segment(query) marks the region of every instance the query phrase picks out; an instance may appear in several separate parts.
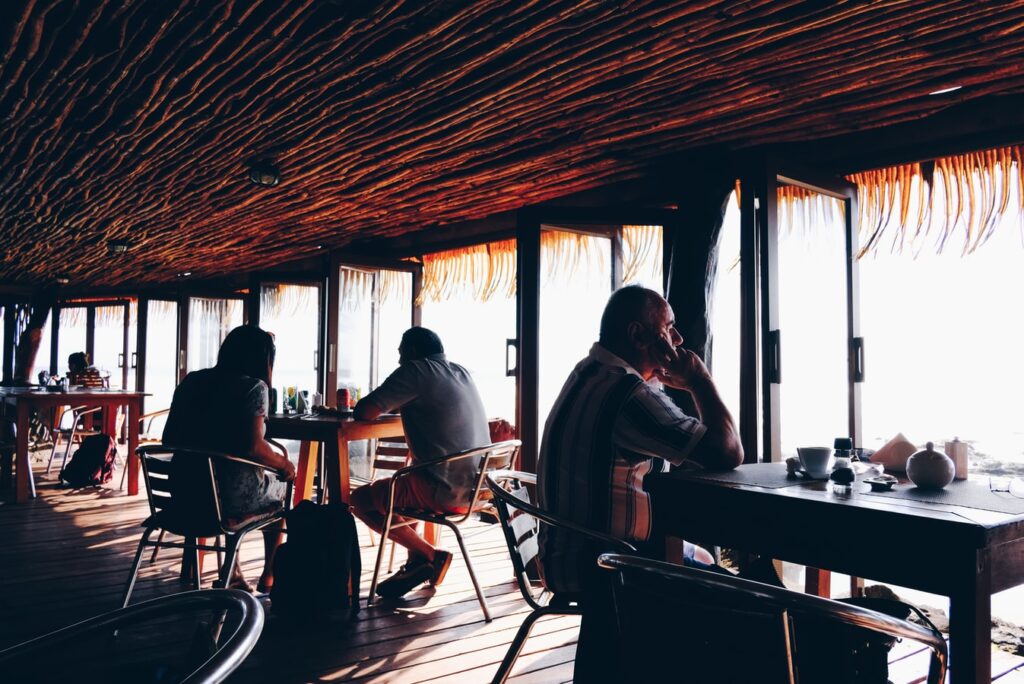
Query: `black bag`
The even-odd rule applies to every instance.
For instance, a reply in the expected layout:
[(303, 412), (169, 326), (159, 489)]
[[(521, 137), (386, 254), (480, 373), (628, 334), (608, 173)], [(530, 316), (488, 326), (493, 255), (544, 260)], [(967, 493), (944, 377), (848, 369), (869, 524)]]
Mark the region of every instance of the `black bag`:
[(84, 437), (78, 450), (73, 453), (70, 460), (60, 474), (60, 479), (75, 488), (95, 486), (107, 483), (112, 479), (117, 453), (115, 440), (110, 436), (103, 433)]
[[(838, 684), (885, 684), (888, 680), (888, 656), (897, 638), (853, 626), (811, 622), (808, 624), (796, 623), (796, 658), (802, 682), (834, 682)], [(869, 597), (846, 598), (839, 601), (880, 612), (902, 620), (908, 618), (912, 612), (916, 613), (925, 625), (938, 633), (935, 627), (916, 607), (898, 600)]]
[(274, 583), (270, 591), (272, 610), (288, 619), (312, 622), (322, 622), (340, 614), (352, 620), (359, 611), (359, 588), (361, 572), (361, 561), (354, 518), (345, 503), (321, 505), (305, 500), (286, 514), (287, 541), (277, 549), (273, 560)]

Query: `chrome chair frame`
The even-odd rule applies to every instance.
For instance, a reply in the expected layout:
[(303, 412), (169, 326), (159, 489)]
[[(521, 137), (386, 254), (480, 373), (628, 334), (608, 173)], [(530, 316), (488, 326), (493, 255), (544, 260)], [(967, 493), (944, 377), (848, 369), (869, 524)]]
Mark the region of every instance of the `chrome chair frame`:
[[(445, 526), (454, 533), (472, 582), (486, 622), (492, 620), (486, 599), (481, 589), (458, 526), (472, 516), (479, 500), (487, 471), (494, 467), (506, 467), (514, 461), (521, 444), (520, 440), (509, 440), (453, 454), (437, 460), (412, 464), (396, 471), (389, 481), (387, 510), (367, 602), (368, 607), (373, 603), (384, 553), (384, 543), (392, 529), (415, 524), (418, 520)], [(447, 514), (408, 509), (395, 508), (395, 484), (402, 478), (441, 464), (472, 458), (479, 458), (478, 472), (472, 496), (465, 513)], [(395, 514), (407, 519), (403, 522), (394, 524)]]
[[(801, 617), (823, 620), (829, 620), (897, 638), (910, 638), (926, 646), (932, 651), (927, 682), (933, 684), (944, 682), (948, 665), (948, 647), (941, 634), (934, 630), (870, 609), (743, 579), (630, 555), (614, 554), (602, 554), (596, 561), (600, 567), (618, 573), (618, 580), (614, 585), (616, 595), (624, 585), (626, 574), (644, 575), (686, 585), (709, 596), (716, 593), (718, 600), (726, 596), (740, 598), (759, 610), (776, 609), (798, 624)], [(792, 663), (791, 670), (796, 670), (796, 663)]]
[(59, 644), (75, 641), (89, 633), (110, 633), (141, 621), (173, 615), (187, 609), (199, 609), (222, 612), (237, 611), (241, 618), (232, 633), (219, 640), (218, 649), (209, 659), (183, 681), (192, 684), (214, 684), (223, 681), (242, 664), (256, 645), (265, 624), (265, 610), (255, 597), (239, 590), (215, 589), (198, 592), (188, 592), (161, 597), (99, 615), (0, 651), (0, 671), (7, 671), (10, 661), (28, 656), (38, 657), (59, 651)]
[[(144, 445), (160, 443), (162, 439), (151, 436), (152, 425), (154, 420), (158, 417), (169, 414), (170, 408), (141, 415), (139, 421), (139, 437), (138, 442), (140, 446)], [(122, 476), (120, 481), (119, 490), (124, 490), (128, 468), (126, 463), (122, 463)], [(153, 560), (157, 559), (155, 550)]]
[[(539, 596), (534, 595), (527, 567), (535, 557), (539, 563), (539, 549), (537, 536), (541, 523), (568, 530), (616, 550), (635, 553), (636, 549), (625, 541), (591, 530), (546, 512), (521, 497), (518, 493), (527, 491), (522, 485), (536, 486), (537, 475), (520, 471), (503, 470), (486, 473), (486, 483), (493, 495), (519, 588), (525, 600), (534, 610), (525, 617), (492, 680), (492, 684), (502, 684), (507, 680), (536, 621), (546, 615), (582, 615), (582, 607), (575, 598), (560, 604), (553, 604), (554, 596), (545, 587)], [(513, 511), (519, 511), (520, 515), (513, 517)]]
[[(125, 591), (122, 606), (128, 606), (145, 549), (151, 546), (157, 548), (182, 548), (187, 553), (194, 553), (195, 573), (193, 579), (195, 589), (200, 589), (201, 581), (199, 570), (199, 551), (212, 551), (225, 554), (225, 560), (220, 566), (218, 579), (213, 586), (218, 588), (226, 587), (236, 563), (238, 549), (247, 534), (283, 519), (284, 515), (290, 507), (293, 483), (289, 481), (281, 510), (265, 518), (260, 518), (236, 528), (227, 525), (220, 505), (220, 494), (217, 486), (215, 462), (219, 460), (244, 464), (276, 474), (276, 470), (260, 463), (247, 459), (216, 452), (175, 447), (159, 444), (140, 446), (136, 452), (140, 457), (151, 515), (138, 545)], [(162, 467), (154, 469), (153, 464), (157, 462), (169, 464), (170, 457), (175, 455), (207, 459), (210, 493), (216, 520), (211, 521), (219, 532), (216, 538), (218, 542), (211, 545), (198, 543), (198, 538), (212, 535), (206, 534), (207, 530), (190, 534), (184, 530), (185, 542), (163, 541), (165, 529), (159, 527), (159, 513), (168, 506), (171, 500), (169, 489), (154, 488), (154, 479), (169, 479), (169, 470)], [(158, 528), (161, 533), (157, 541), (150, 541), (150, 537)], [(279, 443), (270, 442), (286, 456), (288, 452)], [(224, 535), (225, 544), (219, 543), (219, 535)]]

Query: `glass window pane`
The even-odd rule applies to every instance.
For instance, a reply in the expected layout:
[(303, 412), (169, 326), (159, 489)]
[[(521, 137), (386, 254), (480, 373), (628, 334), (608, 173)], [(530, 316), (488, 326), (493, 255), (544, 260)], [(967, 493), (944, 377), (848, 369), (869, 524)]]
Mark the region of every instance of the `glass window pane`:
[(58, 364), (57, 368), (51, 368), (52, 328), (52, 321), (54, 317), (54, 313), (52, 309), (47, 317), (42, 330), (40, 345), (35, 359), (34, 368), (30, 370), (28, 380), (34, 382), (38, 380), (38, 373), (42, 370), (47, 370), (53, 373), (62, 374), (61, 368), (66, 364), (66, 358), (64, 364)]
[(598, 338), (601, 315), (611, 292), (611, 240), (603, 237), (545, 230), (542, 236), (541, 264), (542, 282), (540, 300), (539, 421), (543, 426), (551, 407), (571, 371), (588, 353), (591, 346)]
[(403, 333), (411, 326), (412, 316), (412, 273), (383, 270), (377, 273), (377, 306), (378, 316), (377, 371), (373, 387), (377, 386), (398, 367), (398, 349)]
[(178, 377), (178, 303), (173, 301), (150, 300), (147, 304), (145, 391), (153, 396), (146, 398), (146, 411), (151, 412), (169, 408)]
[(740, 397), (740, 334), (741, 312), (740, 251), (740, 214), (735, 191), (728, 200), (717, 247), (717, 266), (710, 305), (711, 346), (709, 351), (710, 369), (722, 399), (735, 420), (739, 421)]
[(125, 306), (121, 305), (95, 307), (95, 316), (93, 365), (97, 367), (105, 377), (109, 377), (109, 386), (113, 389), (121, 389), (123, 385), (123, 371), (120, 365), (124, 363), (124, 327)]
[[(950, 238), (941, 254), (934, 253), (942, 231), (934, 230), (918, 248), (895, 252), (885, 245), (860, 260), (861, 329), (865, 338), (865, 381), (862, 386), (864, 447), (876, 448), (900, 432), (918, 446), (932, 440), (940, 450), (956, 436), (970, 445), (970, 471), (1003, 475), (1024, 475), (1024, 391), (1024, 356), (1020, 352), (1020, 342), (1024, 337), (1024, 319), (1015, 307), (1018, 294), (1024, 290), (1019, 200), (1015, 178), (1008, 206), (988, 240), (971, 253), (962, 255), (961, 244)], [(945, 186), (936, 173), (931, 206), (935, 226), (940, 226), (945, 209)], [(916, 216), (917, 187), (913, 187), (910, 217)], [(904, 228), (912, 235), (916, 226)]]
[(188, 348), (187, 371), (191, 371), (211, 367), (215, 365), (218, 352), (222, 341), (232, 329), (241, 325), (243, 321), (243, 305), (241, 299), (203, 298), (189, 298)]
[(845, 221), (841, 203), (812, 193), (809, 198), (787, 205), (779, 202), (778, 291), (781, 350), (780, 410), (782, 457), (795, 456), (797, 446), (831, 446), (834, 437), (849, 436), (847, 345), (847, 323)]
[(61, 375), (66, 375), (68, 368), (67, 364), (69, 355), (80, 352), (85, 352), (87, 348), (87, 309), (83, 306), (60, 308), (59, 319), (57, 364)]
[(340, 272), (339, 287), (340, 291), (339, 332), (337, 355), (337, 377), (338, 387), (348, 387), (355, 397), (355, 392), (365, 393), (370, 386), (371, 376), (371, 360), (373, 336), (372, 303), (374, 282), (374, 275), (372, 271), (346, 267), (341, 267)]
[(637, 284), (664, 295), (663, 276), (663, 227), (656, 225), (624, 225), (622, 231), (623, 285)]
[(516, 298), (495, 293), (487, 302), (476, 301), (466, 292), (462, 292), (443, 302), (424, 302), (422, 309), (423, 324), (437, 333), (444, 344), (447, 356), (450, 360), (463, 366), (470, 372), (477, 386), (489, 417), (505, 419), (515, 424), (515, 377), (506, 377), (506, 340), (515, 337), (516, 323)]
[(319, 305), (320, 289), (314, 285), (269, 283), (261, 286), (260, 327), (274, 335), (276, 351), (272, 382), (278, 387), (293, 385), (312, 394), (318, 391), (317, 355), (319, 347)]

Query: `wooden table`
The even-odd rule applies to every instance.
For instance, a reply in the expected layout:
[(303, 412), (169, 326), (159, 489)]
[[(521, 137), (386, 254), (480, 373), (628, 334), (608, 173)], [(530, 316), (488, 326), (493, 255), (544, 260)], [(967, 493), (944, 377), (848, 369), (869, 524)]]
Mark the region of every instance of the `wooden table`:
[(103, 431), (109, 435), (117, 437), (117, 407), (126, 406), (128, 410), (128, 494), (133, 495), (138, 493), (139, 460), (135, 452), (138, 445), (138, 427), (142, 403), (145, 393), (115, 390), (92, 389), (70, 390), (66, 392), (49, 392), (33, 388), (0, 388), (0, 400), (15, 409), (17, 434), (16, 451), (16, 502), (23, 503), (29, 499), (29, 481), (26, 475), (30, 468), (28, 452), (29, 436), (29, 417), (32, 409), (42, 412), (64, 405), (75, 406), (98, 406), (104, 408)]
[(301, 449), (295, 484), (295, 503), (310, 497), (313, 477), (316, 468), (318, 443), (324, 443), (327, 487), (329, 500), (349, 502), (350, 488), (348, 445), (350, 441), (404, 436), (401, 418), (397, 415), (387, 415), (371, 421), (361, 421), (348, 417), (324, 416), (318, 415), (306, 416), (291, 414), (273, 414), (268, 416), (266, 434), (268, 438), (297, 440), (301, 442)]
[[(838, 571), (950, 597), (951, 681), (955, 684), (991, 681), (991, 594), (1024, 584), (1024, 516), (972, 507), (866, 495), (867, 485), (858, 484), (859, 491), (848, 496), (832, 494), (824, 481), (777, 488), (715, 481), (678, 472), (650, 476), (644, 484), (652, 494), (655, 518), (671, 534), (757, 553), (792, 562)], [(784, 464), (756, 464), (740, 468), (775, 468), (784, 473)]]

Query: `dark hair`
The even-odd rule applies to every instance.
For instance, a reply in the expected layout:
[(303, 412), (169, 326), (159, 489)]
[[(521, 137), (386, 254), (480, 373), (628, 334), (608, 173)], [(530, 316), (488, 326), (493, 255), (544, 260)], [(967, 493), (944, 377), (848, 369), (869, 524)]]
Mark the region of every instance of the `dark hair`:
[(431, 330), (420, 326), (416, 326), (406, 330), (402, 337), (401, 346), (404, 350), (403, 357), (409, 360), (421, 359), (431, 355), (444, 353), (444, 347), (438, 335)]
[(628, 285), (617, 290), (610, 297), (603, 312), (600, 325), (600, 342), (605, 343), (610, 343), (618, 341), (624, 336), (630, 322), (639, 322), (653, 326), (656, 309), (655, 304), (663, 299), (657, 292), (638, 285)]
[(276, 353), (276, 348), (271, 334), (254, 325), (243, 325), (233, 329), (225, 338), (219, 350), (216, 368), (228, 373), (256, 378), (270, 384), (270, 370), (272, 369)]
[(88, 357), (85, 352), (76, 352), (69, 355), (68, 360), (68, 365), (69, 369), (76, 367), (84, 369), (89, 366)]

